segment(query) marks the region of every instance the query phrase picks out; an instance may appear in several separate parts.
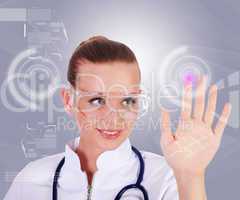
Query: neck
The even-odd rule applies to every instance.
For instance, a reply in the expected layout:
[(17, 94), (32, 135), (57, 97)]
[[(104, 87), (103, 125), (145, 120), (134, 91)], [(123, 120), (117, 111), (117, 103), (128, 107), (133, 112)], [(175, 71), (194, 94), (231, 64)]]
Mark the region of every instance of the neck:
[(83, 137), (80, 140), (79, 145), (77, 148), (77, 153), (81, 163), (81, 166), (82, 170), (86, 172), (88, 177), (89, 185), (92, 181), (92, 178), (94, 174), (97, 170), (97, 166), (96, 163), (97, 159), (99, 156), (103, 151), (95, 147), (90, 143), (86, 141), (87, 139)]

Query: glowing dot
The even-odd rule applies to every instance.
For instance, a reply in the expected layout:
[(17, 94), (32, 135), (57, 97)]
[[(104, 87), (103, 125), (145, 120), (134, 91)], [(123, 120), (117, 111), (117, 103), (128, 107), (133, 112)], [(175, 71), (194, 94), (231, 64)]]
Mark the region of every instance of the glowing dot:
[(195, 85), (197, 83), (198, 77), (195, 73), (191, 72), (187, 72), (183, 75), (183, 79), (184, 85), (191, 85), (189, 84)]

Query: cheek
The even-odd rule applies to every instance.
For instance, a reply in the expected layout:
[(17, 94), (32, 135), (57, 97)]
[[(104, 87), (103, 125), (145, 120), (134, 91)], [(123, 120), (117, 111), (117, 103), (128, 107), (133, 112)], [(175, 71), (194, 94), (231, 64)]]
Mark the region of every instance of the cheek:
[(75, 118), (79, 128), (81, 129), (79, 130), (90, 130), (95, 129), (96, 125), (96, 117), (90, 116), (89, 116), (86, 114), (82, 112), (78, 112), (75, 116)]
[(128, 128), (132, 128), (135, 124), (137, 120), (138, 116), (137, 118), (137, 115), (133, 114), (129, 114), (129, 116), (125, 116), (126, 118), (125, 122), (126, 120), (126, 125)]

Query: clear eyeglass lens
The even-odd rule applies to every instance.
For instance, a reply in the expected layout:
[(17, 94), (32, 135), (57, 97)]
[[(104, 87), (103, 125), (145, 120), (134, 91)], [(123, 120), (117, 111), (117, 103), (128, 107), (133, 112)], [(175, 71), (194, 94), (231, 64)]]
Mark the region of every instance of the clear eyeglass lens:
[(120, 113), (126, 117), (128, 116), (135, 115), (142, 112), (142, 109), (145, 109), (148, 100), (144, 94), (131, 95), (121, 96), (104, 96), (87, 94), (83, 94), (75, 93), (73, 96), (73, 101), (74, 105), (77, 109), (79, 111), (87, 113), (97, 112), (99, 113), (107, 111), (105, 110), (116, 111)]

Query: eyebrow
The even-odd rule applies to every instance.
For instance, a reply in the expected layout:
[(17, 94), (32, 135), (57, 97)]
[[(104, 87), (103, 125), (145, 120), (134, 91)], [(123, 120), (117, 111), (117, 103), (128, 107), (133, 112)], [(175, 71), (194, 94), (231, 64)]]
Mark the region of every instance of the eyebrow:
[[(101, 95), (107, 94), (105, 93), (107, 92), (93, 91), (92, 91), (84, 89), (80, 89), (78, 90), (91, 93), (95, 93)], [(137, 94), (141, 93), (142, 90), (140, 88), (138, 92), (133, 91), (135, 92), (126, 93), (126, 95), (131, 94)]]

